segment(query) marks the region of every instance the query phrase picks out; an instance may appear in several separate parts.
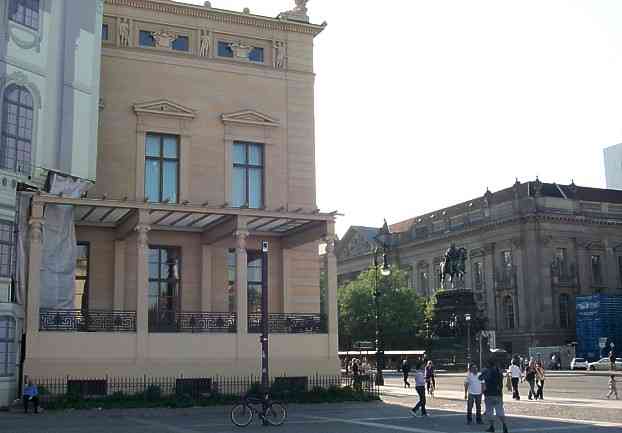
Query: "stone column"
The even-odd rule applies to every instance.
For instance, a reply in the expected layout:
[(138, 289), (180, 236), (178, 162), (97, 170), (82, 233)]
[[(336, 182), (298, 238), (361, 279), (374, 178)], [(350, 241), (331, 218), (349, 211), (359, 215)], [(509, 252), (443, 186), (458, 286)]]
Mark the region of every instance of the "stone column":
[[(148, 254), (149, 244), (148, 233), (150, 230), (150, 226), (141, 222), (135, 228), (137, 235), (136, 252), (137, 256), (136, 273), (136, 311), (137, 345), (137, 358), (142, 361), (147, 357), (148, 321), (148, 286), (149, 282), (148, 269)], [(142, 211), (138, 221), (142, 221)]]
[(42, 248), (43, 209), (43, 205), (34, 201), (32, 204), (31, 216), (29, 222), (30, 229), (29, 238), (30, 243), (29, 248), (28, 277), (28, 289), (26, 298), (27, 306), (27, 332), (29, 336), (37, 335), (39, 331), (39, 321), (41, 274)]
[(212, 248), (208, 245), (202, 245), (202, 261), (201, 284), (201, 294), (200, 298), (201, 306), (201, 311), (204, 312), (212, 311), (212, 304), (211, 300), (212, 290)]
[(326, 239), (326, 265), (327, 279), (327, 306), (326, 306), (328, 330), (328, 350), (329, 358), (333, 358), (338, 356), (338, 321), (337, 288), (337, 259), (335, 253), (335, 238), (334, 234), (330, 234)]
[(290, 312), (289, 305), (288, 290), (289, 286), (290, 268), (290, 250), (286, 248), (282, 248), (282, 284), (283, 290), (282, 294), (283, 308), (284, 313)]
[(236, 292), (237, 314), (237, 333), (240, 335), (248, 334), (247, 296), (247, 256), (246, 245), (249, 232), (245, 229), (239, 229), (235, 232), (236, 244)]
[(606, 286), (609, 293), (613, 293), (618, 286), (617, 279), (617, 264), (616, 255), (613, 246), (613, 242), (607, 239), (604, 243), (605, 249), (605, 257), (603, 263), (603, 275)]
[(122, 240), (116, 240), (114, 243), (114, 281), (113, 304), (113, 310), (121, 311), (125, 309), (125, 288), (126, 274), (125, 270), (126, 258), (126, 241)]

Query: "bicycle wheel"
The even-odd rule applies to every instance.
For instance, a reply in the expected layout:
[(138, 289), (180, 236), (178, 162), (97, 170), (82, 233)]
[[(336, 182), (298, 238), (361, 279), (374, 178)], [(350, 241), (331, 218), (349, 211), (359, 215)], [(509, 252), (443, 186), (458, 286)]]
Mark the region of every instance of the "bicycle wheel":
[(267, 422), (271, 425), (275, 426), (279, 426), (283, 424), (287, 416), (287, 412), (286, 408), (282, 403), (276, 402), (272, 402), (267, 409), (264, 417)]
[(233, 407), (230, 414), (231, 420), (235, 425), (239, 427), (243, 427), (247, 426), (251, 423), (253, 416), (253, 412), (250, 406), (240, 403)]

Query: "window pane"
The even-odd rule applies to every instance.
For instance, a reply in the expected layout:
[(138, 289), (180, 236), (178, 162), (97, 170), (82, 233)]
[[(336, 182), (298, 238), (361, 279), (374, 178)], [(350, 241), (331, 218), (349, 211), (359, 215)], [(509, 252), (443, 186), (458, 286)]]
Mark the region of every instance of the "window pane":
[(259, 168), (250, 168), (249, 171), (249, 207), (254, 208), (263, 208), (263, 170)]
[(234, 164), (245, 164), (246, 162), (246, 145), (242, 143), (234, 143), (233, 148), (233, 160)]
[(244, 168), (234, 167), (232, 175), (233, 176), (232, 183), (232, 207), (240, 207), (246, 204), (246, 172)]
[(141, 30), (139, 33), (139, 42), (140, 46), (154, 47), (155, 45), (155, 41), (153, 37), (150, 32)]
[(163, 138), (163, 156), (166, 158), (178, 158), (178, 141), (176, 136), (168, 136), (164, 135)]
[(185, 51), (189, 51), (189, 41), (187, 36), (180, 36), (173, 42), (172, 47), (174, 50)]
[(163, 178), (163, 190), (162, 194), (163, 200), (169, 199), (171, 203), (177, 203), (177, 197), (178, 163), (175, 161), (164, 161)]
[(145, 194), (149, 202), (160, 202), (160, 169), (159, 162), (155, 160), (149, 160), (149, 159), (145, 161)]
[(221, 57), (227, 57), (232, 58), (233, 56), (233, 52), (228, 42), (220, 41), (218, 41), (218, 56)]
[(261, 285), (250, 283), (248, 285), (248, 313), (261, 313)]
[(255, 62), (263, 63), (264, 61), (264, 49), (259, 47), (255, 47), (250, 53), (249, 56), (249, 60)]
[(108, 24), (103, 24), (102, 27), (102, 40), (108, 40), (108, 35), (109, 29)]
[(263, 146), (259, 144), (250, 144), (249, 147), (249, 164), (254, 165), (262, 166), (263, 164)]
[(146, 156), (160, 157), (160, 136), (152, 134), (147, 134), (146, 139), (146, 145), (145, 152)]

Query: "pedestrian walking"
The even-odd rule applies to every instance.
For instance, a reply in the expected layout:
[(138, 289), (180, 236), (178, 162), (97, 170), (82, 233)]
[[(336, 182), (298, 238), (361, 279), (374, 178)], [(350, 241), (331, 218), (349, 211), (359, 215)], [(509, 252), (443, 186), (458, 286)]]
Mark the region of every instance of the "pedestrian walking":
[(426, 365), (425, 370), (425, 379), (427, 391), (429, 395), (433, 397), (434, 396), (435, 384), (435, 377), (433, 364), (431, 360), (429, 360)]
[(503, 429), (503, 433), (508, 433), (503, 403), (503, 375), (493, 359), (489, 359), (487, 364), (487, 368), (482, 371), (483, 389), (483, 393), (485, 397), (485, 415), (491, 426), (485, 432), (495, 432), (494, 415), (498, 418), (502, 425)]
[(481, 413), (482, 391), (482, 380), (479, 374), (477, 365), (473, 363), (469, 367), (467, 375), (464, 382), (465, 396), (465, 400), (467, 400), (467, 424), (472, 424), (472, 412), (473, 406), (475, 403), (476, 411), (476, 424), (483, 424)]
[(358, 389), (357, 390), (361, 388), (361, 381), (360, 372), (359, 361), (357, 358), (353, 358), (351, 368), (353, 380), (353, 385), (354, 389)]
[(513, 360), (511, 364), (508, 369), (509, 376), (510, 374), (513, 393), (513, 399), (520, 400), (519, 385), (522, 375), (521, 370), (516, 360)]
[(617, 401), (618, 397), (617, 388), (617, 383), (615, 377), (615, 375), (611, 374), (608, 383), (609, 388), (609, 392), (607, 395), (607, 399), (609, 399), (614, 394)]
[(535, 396), (536, 401), (538, 399), (543, 400), (543, 393), (545, 377), (545, 370), (542, 361), (537, 361), (535, 366), (536, 372), (536, 380), (537, 388)]
[(615, 354), (613, 350), (612, 349), (609, 353), (610, 369), (613, 371), (617, 370), (616, 369), (615, 359), (616, 360)]
[(535, 389), (536, 373), (536, 366), (535, 361), (531, 360), (528, 365), (525, 372), (525, 379), (529, 385), (529, 390), (528, 399), (531, 400), (535, 397), (536, 393)]
[(406, 387), (410, 388), (410, 384), (408, 381), (409, 374), (410, 370), (410, 365), (407, 359), (403, 359), (401, 367), (403, 375), (404, 385), (405, 389)]
[(418, 416), (420, 410), (421, 416), (427, 416), (426, 405), (426, 390), (425, 371), (422, 367), (421, 363), (418, 362), (415, 366), (415, 371), (414, 375), (415, 381), (415, 388), (418, 394), (419, 398), (418, 402), (411, 410), (414, 415)]

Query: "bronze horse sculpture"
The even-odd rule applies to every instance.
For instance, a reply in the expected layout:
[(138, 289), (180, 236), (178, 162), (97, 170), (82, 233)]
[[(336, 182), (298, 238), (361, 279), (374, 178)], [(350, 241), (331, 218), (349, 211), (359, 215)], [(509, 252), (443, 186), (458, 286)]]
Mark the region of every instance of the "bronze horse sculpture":
[(467, 252), (465, 248), (461, 248), (457, 249), (453, 243), (447, 251), (446, 251), (440, 264), (440, 278), (444, 289), (446, 288), (447, 276), (449, 276), (449, 281), (451, 284), (451, 288), (456, 288), (456, 282), (463, 282), (466, 271), (466, 264)]

